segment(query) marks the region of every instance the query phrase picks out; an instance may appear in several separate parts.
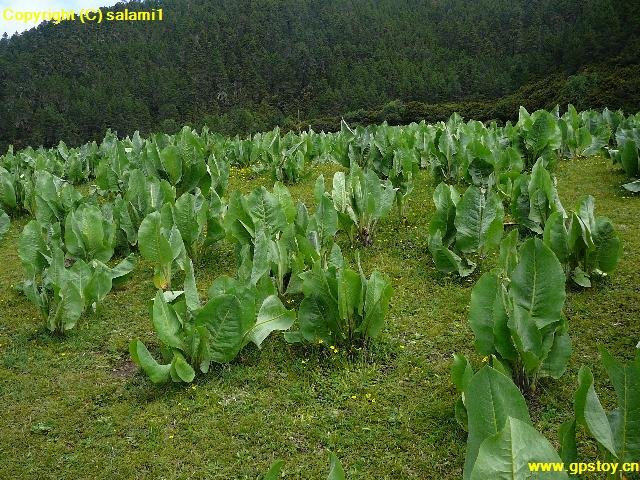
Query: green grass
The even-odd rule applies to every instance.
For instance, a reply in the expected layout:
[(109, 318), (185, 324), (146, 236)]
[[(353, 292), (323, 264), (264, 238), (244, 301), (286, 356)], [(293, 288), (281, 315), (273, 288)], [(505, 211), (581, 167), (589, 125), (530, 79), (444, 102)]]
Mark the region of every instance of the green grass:
[[(351, 361), (320, 346), (289, 346), (279, 334), (268, 338), (261, 351), (249, 346), (233, 364), (215, 369), (189, 386), (154, 386), (131, 365), (127, 349), (130, 339), (137, 336), (150, 345), (157, 345), (147, 308), (154, 295), (150, 265), (141, 262), (125, 288), (111, 293), (95, 313), (87, 314), (64, 339), (48, 334), (36, 309), (10, 287), (21, 281), (21, 268), (16, 251), (18, 236), (27, 219), (15, 221), (0, 250), (0, 456), (0, 478), (172, 478), (257, 479), (277, 457), (285, 460), (286, 478), (326, 479), (329, 448), (339, 456), (350, 479), (460, 479), (467, 437), (454, 420), (455, 390), (448, 377), (452, 353), (468, 354), (477, 367), (481, 360), (473, 353), (473, 337), (466, 320), (472, 280), (460, 281), (437, 273), (426, 249), (426, 230), (431, 213), (433, 188), (423, 171), (408, 204), (408, 214), (404, 220), (395, 215), (382, 221), (373, 246), (361, 252), (364, 271), (380, 270), (390, 277), (395, 290), (386, 329), (368, 352)], [(620, 188), (625, 176), (602, 158), (563, 161), (558, 173), (560, 196), (566, 207), (573, 206), (580, 195), (589, 193), (596, 197), (596, 212), (613, 220), (624, 242), (624, 256), (615, 274), (588, 291), (570, 291), (566, 305), (574, 351), (567, 374), (559, 381), (542, 381), (530, 408), (536, 425), (554, 444), (557, 426), (570, 415), (578, 368), (590, 364), (596, 376), (596, 387), (608, 408), (614, 397), (599, 362), (598, 345), (605, 346), (618, 357), (629, 360), (640, 337), (640, 235), (638, 224), (640, 197), (632, 197)], [(217, 275), (234, 271), (233, 246), (224, 242), (207, 252), (195, 269), (202, 295)], [(290, 187), (293, 196), (312, 204), (314, 178), (322, 171), (329, 187), (334, 166), (316, 167), (302, 184)], [(234, 169), (230, 186), (245, 191), (271, 181)], [(581, 434), (579, 450), (589, 459), (595, 459), (594, 445)], [(343, 242), (348, 258), (353, 253)]]

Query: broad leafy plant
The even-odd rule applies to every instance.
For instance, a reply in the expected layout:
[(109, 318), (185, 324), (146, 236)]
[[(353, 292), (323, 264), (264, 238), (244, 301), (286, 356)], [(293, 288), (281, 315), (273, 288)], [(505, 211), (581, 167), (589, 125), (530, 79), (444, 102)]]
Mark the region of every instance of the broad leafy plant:
[(474, 271), (476, 264), (471, 259), (472, 253), (481, 259), (489, 253), (497, 248), (503, 233), (504, 209), (500, 200), (495, 192), (478, 186), (469, 186), (461, 198), (454, 186), (441, 183), (434, 192), (433, 199), (436, 206), (436, 212), (429, 225), (428, 247), (438, 270), (447, 273), (456, 273), (463, 277), (467, 276)]
[(519, 119), (515, 127), (517, 137), (512, 139), (521, 150), (524, 155), (526, 168), (532, 166), (541, 159), (545, 167), (552, 169), (557, 161), (557, 155), (562, 146), (562, 132), (558, 124), (558, 118), (551, 113), (544, 110), (538, 110), (530, 115), (524, 107), (520, 107), (519, 114)]
[[(577, 424), (585, 428), (598, 443), (601, 458), (609, 462), (637, 462), (640, 454), (640, 350), (636, 350), (635, 359), (625, 365), (613, 357), (605, 350), (601, 348), (602, 363), (614, 388), (617, 401), (617, 406), (612, 412), (606, 413), (594, 389), (594, 378), (590, 368), (582, 366), (578, 374), (579, 385), (575, 395), (575, 417)], [(619, 474), (616, 478), (621, 478)]]
[(566, 220), (560, 212), (553, 213), (547, 221), (544, 231), (544, 243), (551, 248), (560, 261), (565, 267), (565, 273), (578, 285), (584, 287), (591, 287), (591, 279), (595, 276), (604, 276), (612, 272), (618, 264), (622, 254), (622, 243), (611, 221), (605, 217), (596, 217), (594, 211), (595, 200), (591, 195), (581, 197), (575, 211)]
[[(561, 458), (546, 438), (533, 427), (524, 397), (508, 375), (502, 370), (485, 365), (476, 374), (465, 357), (456, 356), (452, 369), (452, 380), (463, 396), (455, 410), (461, 412), (458, 418), (468, 432), (467, 447), (463, 478), (467, 480), (484, 480), (489, 479), (516, 480), (533, 478), (529, 467), (529, 463), (548, 462), (562, 462)], [(569, 478), (566, 472), (545, 473), (543, 478), (564, 479)]]
[(115, 246), (115, 226), (112, 218), (107, 217), (99, 207), (89, 204), (82, 204), (67, 214), (64, 232), (65, 247), (68, 252), (75, 257), (88, 261), (95, 259), (107, 263), (113, 255)]
[(574, 157), (579, 156), (588, 156), (597, 154), (603, 152), (605, 147), (608, 146), (612, 131), (610, 125), (607, 123), (602, 114), (592, 111), (586, 111), (579, 114), (573, 105), (569, 104), (567, 113), (563, 117), (559, 119), (558, 124), (562, 133), (563, 142), (569, 154)]
[(163, 356), (168, 363), (158, 363), (140, 340), (133, 340), (130, 345), (130, 352), (133, 360), (154, 383), (162, 383), (170, 381), (190, 383), (194, 379), (197, 371), (208, 373), (211, 364), (224, 364), (232, 361), (250, 341), (259, 347), (272, 331), (289, 329), (295, 320), (295, 311), (287, 311), (277, 296), (272, 283), (266, 276), (254, 286), (246, 275), (240, 278), (218, 277), (209, 289), (209, 301), (201, 306), (195, 283), (191, 261), (187, 263), (184, 292), (158, 292), (153, 302), (153, 325), (157, 336), (164, 347)]
[(352, 242), (359, 241), (362, 245), (369, 246), (372, 242), (376, 226), (379, 220), (388, 215), (393, 206), (396, 195), (396, 190), (389, 179), (382, 181), (373, 170), (363, 170), (357, 164), (353, 164), (347, 175), (343, 172), (336, 172), (333, 178), (333, 189), (331, 194), (338, 217), (341, 229), (347, 232)]
[(165, 135), (155, 135), (151, 141), (147, 141), (146, 148), (142, 150), (140, 161), (147, 176), (160, 178), (165, 180), (175, 187), (178, 196), (187, 192), (194, 193), (197, 187), (205, 193), (210, 190), (212, 180), (208, 170), (207, 160), (207, 148), (203, 140), (192, 131), (189, 127), (185, 126), (179, 133), (172, 137)]
[(170, 204), (165, 204), (161, 212), (155, 211), (146, 216), (140, 225), (138, 233), (138, 245), (139, 251), (143, 258), (153, 263), (154, 267), (154, 275), (153, 280), (156, 287), (166, 290), (171, 288), (171, 280), (176, 267), (184, 269), (187, 257), (184, 243), (180, 231), (174, 222)]
[(396, 191), (396, 201), (401, 216), (405, 216), (406, 199), (413, 191), (415, 180), (419, 170), (418, 158), (415, 151), (407, 148), (405, 148), (395, 151), (392, 166), (389, 172), (388, 177)]
[(311, 270), (301, 274), (304, 297), (300, 305), (298, 315), (298, 330), (286, 334), (285, 338), (290, 342), (324, 343), (329, 345), (344, 344), (351, 346), (378, 336), (384, 324), (393, 290), (388, 279), (375, 270), (368, 279), (362, 271), (356, 272), (346, 267), (337, 247), (331, 256), (331, 260), (325, 269), (320, 262), (316, 262)]
[(567, 331), (567, 322), (562, 312), (565, 299), (565, 277), (562, 265), (551, 250), (538, 238), (529, 239), (517, 248), (517, 231), (513, 231), (501, 244), (500, 267), (484, 274), (473, 287), (469, 315), (469, 323), (475, 335), (475, 347), (479, 354), (486, 356), (494, 355), (512, 374), (516, 382), (523, 391), (534, 390), (539, 377), (549, 376), (557, 379), (564, 373), (571, 351), (571, 341)]
[(640, 121), (632, 122), (630, 118), (629, 121), (623, 124), (616, 133), (616, 139), (617, 149), (610, 150), (609, 154), (615, 164), (619, 164), (627, 175), (634, 180), (622, 186), (628, 190), (635, 193), (640, 192)]
[(34, 206), (34, 214), (36, 219), (42, 224), (52, 224), (58, 222), (64, 226), (66, 215), (84, 201), (82, 196), (74, 187), (63, 180), (45, 171), (39, 171), (34, 174), (34, 189), (32, 193)]
[(522, 174), (514, 181), (511, 197), (511, 214), (522, 231), (531, 231), (538, 234), (542, 234), (547, 220), (553, 213), (558, 212), (564, 217), (565, 212), (559, 198), (553, 178), (544, 166), (543, 160), (539, 159), (534, 165), (530, 174)]
[(59, 224), (43, 225), (36, 220), (32, 220), (25, 226), (19, 242), (18, 253), (24, 268), (26, 279), (21, 284), (19, 288), (31, 302), (35, 304), (46, 319), (49, 331), (62, 333), (74, 327), (86, 308), (90, 306), (95, 310), (98, 304), (103, 301), (114, 285), (123, 282), (134, 268), (134, 260), (132, 256), (126, 258), (113, 268), (96, 259), (86, 262), (82, 259), (71, 260), (65, 257)]
[(155, 211), (160, 211), (164, 204), (174, 204), (176, 197), (175, 188), (165, 180), (146, 176), (142, 170), (135, 169), (129, 171), (126, 186), (126, 193), (122, 196), (118, 194), (112, 204), (112, 215), (117, 226), (116, 235), (118, 239), (118, 244), (122, 246), (128, 244), (132, 246), (137, 245), (139, 228), (144, 218), (149, 214)]
[(124, 143), (118, 141), (116, 137), (108, 131), (104, 140), (100, 147), (102, 158), (96, 168), (95, 173), (96, 186), (103, 192), (111, 192), (115, 193), (125, 191), (125, 187), (127, 182), (128, 171), (131, 169), (130, 160), (126, 152)]

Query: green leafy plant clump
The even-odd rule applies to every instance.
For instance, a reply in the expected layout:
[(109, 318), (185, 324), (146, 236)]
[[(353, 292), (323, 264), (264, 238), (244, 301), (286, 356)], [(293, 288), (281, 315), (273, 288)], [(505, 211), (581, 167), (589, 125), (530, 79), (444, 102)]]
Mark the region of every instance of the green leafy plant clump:
[(605, 276), (615, 269), (622, 255), (622, 243), (611, 221), (605, 217), (596, 217), (594, 211), (595, 200), (591, 195), (581, 197), (575, 210), (566, 220), (560, 212), (553, 213), (547, 221), (544, 231), (544, 243), (551, 248), (565, 267), (566, 274), (576, 284), (582, 287), (592, 287), (591, 278)]
[(298, 315), (298, 331), (287, 332), (284, 337), (290, 342), (322, 343), (329, 345), (345, 344), (351, 348), (379, 335), (383, 326), (393, 291), (389, 281), (378, 272), (373, 272), (368, 279), (362, 271), (356, 272), (346, 267), (339, 249), (335, 248), (331, 255), (327, 268), (323, 268), (320, 262), (316, 262), (311, 270), (301, 274), (304, 297), (300, 305)]
[(338, 217), (341, 229), (347, 232), (352, 242), (358, 242), (365, 246), (370, 245), (373, 241), (376, 226), (379, 220), (388, 215), (392, 208), (396, 197), (396, 190), (390, 180), (382, 181), (372, 169), (364, 170), (354, 163), (348, 173), (338, 172), (333, 177), (333, 188), (331, 194)]
[(489, 478), (517, 480), (535, 476), (529, 465), (543, 463), (564, 464), (564, 470), (540, 471), (542, 478), (568, 479), (568, 473), (577, 474), (572, 467), (578, 463), (578, 453), (576, 432), (578, 426), (585, 428), (598, 444), (598, 461), (618, 465), (615, 470), (611, 469), (608, 478), (627, 479), (621, 467), (624, 462), (635, 463), (640, 452), (639, 430), (640, 360), (640, 350), (636, 350), (635, 359), (625, 365), (608, 353), (605, 349), (601, 349), (602, 362), (613, 385), (618, 403), (618, 407), (607, 415), (594, 389), (594, 377), (589, 367), (583, 366), (578, 373), (578, 383), (574, 398), (574, 417), (568, 419), (560, 425), (558, 431), (560, 448), (557, 452), (546, 438), (532, 427), (531, 421), (526, 401), (499, 362), (494, 367), (487, 365), (475, 372), (466, 357), (455, 355), (451, 370), (451, 378), (457, 389), (462, 394), (456, 405), (456, 417), (468, 434), (464, 474), (465, 479), (479, 480)]
[(562, 266), (552, 251), (538, 238), (528, 239), (518, 249), (517, 240), (517, 231), (513, 231), (501, 244), (500, 266), (482, 276), (472, 290), (469, 314), (469, 323), (475, 335), (475, 345), (478, 352), (485, 356), (493, 355), (510, 371), (517, 383), (525, 392), (534, 389), (539, 378), (549, 376), (557, 379), (564, 373), (571, 351), (571, 342), (568, 332), (568, 324), (563, 312), (565, 297), (565, 276)]
[(470, 275), (478, 264), (471, 259), (480, 260), (498, 247), (503, 234), (504, 209), (501, 201), (495, 192), (478, 186), (469, 186), (461, 198), (454, 186), (442, 183), (434, 190), (433, 199), (437, 210), (429, 225), (428, 247), (437, 269), (445, 273), (456, 273), (463, 277)]
[(152, 315), (154, 329), (164, 348), (163, 356), (167, 358), (168, 364), (158, 363), (140, 340), (133, 340), (130, 345), (131, 358), (154, 383), (164, 383), (170, 381), (191, 383), (197, 372), (208, 373), (211, 363), (222, 364), (231, 362), (246, 345), (252, 341), (258, 348), (273, 330), (288, 330), (295, 320), (296, 312), (287, 310), (277, 296), (275, 287), (268, 277), (263, 277), (256, 285), (252, 284), (249, 277), (239, 279), (220, 277), (212, 284), (208, 292), (210, 300), (201, 306), (195, 283), (191, 261), (187, 265), (184, 291), (158, 292), (153, 302)]

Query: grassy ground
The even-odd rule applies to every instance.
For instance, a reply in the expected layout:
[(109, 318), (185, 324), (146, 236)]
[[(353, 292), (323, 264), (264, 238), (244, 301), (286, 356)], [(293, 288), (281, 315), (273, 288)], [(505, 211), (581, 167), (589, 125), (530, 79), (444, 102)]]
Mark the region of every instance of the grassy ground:
[[(387, 328), (367, 354), (352, 362), (321, 347), (292, 347), (276, 334), (266, 341), (261, 352), (249, 346), (234, 364), (218, 368), (189, 386), (152, 386), (130, 363), (127, 348), (130, 338), (139, 337), (152, 346), (156, 344), (147, 307), (154, 294), (149, 265), (140, 262), (133, 278), (123, 289), (111, 293), (96, 314), (88, 314), (65, 339), (48, 334), (35, 308), (11, 288), (22, 278), (16, 250), (19, 233), (27, 219), (14, 222), (0, 250), (0, 472), (1, 478), (192, 478), (257, 479), (277, 457), (285, 460), (286, 479), (326, 479), (329, 448), (341, 458), (349, 479), (461, 479), (466, 437), (454, 419), (455, 392), (448, 375), (453, 352), (468, 354), (478, 366), (481, 360), (473, 354), (473, 337), (465, 319), (473, 280), (459, 281), (437, 273), (427, 252), (425, 234), (432, 211), (432, 187), (423, 173), (410, 200), (406, 220), (394, 215), (382, 222), (373, 246), (362, 252), (364, 271), (379, 270), (389, 275), (395, 290)], [(590, 290), (570, 292), (566, 307), (574, 349), (568, 372), (560, 381), (543, 381), (530, 408), (537, 427), (554, 442), (557, 426), (571, 414), (577, 369), (590, 364), (596, 376), (596, 387), (609, 408), (614, 396), (599, 363), (597, 345), (604, 345), (620, 358), (630, 359), (640, 338), (640, 235), (638, 224), (640, 197), (630, 197), (619, 187), (625, 178), (604, 159), (592, 158), (562, 163), (558, 173), (560, 195), (565, 206), (572, 206), (582, 193), (596, 196), (596, 212), (613, 220), (624, 241), (624, 256), (615, 275)], [(233, 247), (223, 242), (207, 253), (197, 268), (197, 282), (203, 294), (215, 276), (234, 270)], [(311, 202), (315, 175), (321, 171), (329, 181), (334, 167), (317, 167), (306, 181), (291, 188), (293, 196)], [(245, 191), (270, 181), (235, 171), (230, 186)], [(593, 459), (594, 446), (581, 434), (581, 452)]]

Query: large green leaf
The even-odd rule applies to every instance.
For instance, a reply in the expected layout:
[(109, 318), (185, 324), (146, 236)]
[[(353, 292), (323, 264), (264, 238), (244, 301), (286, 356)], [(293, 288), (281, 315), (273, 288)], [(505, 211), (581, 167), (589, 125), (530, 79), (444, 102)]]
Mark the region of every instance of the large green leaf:
[(471, 274), (475, 269), (476, 265), (470, 261), (462, 258), (447, 247), (442, 244), (442, 233), (438, 230), (428, 238), (428, 247), (437, 269), (442, 272), (447, 273), (458, 273), (461, 277), (465, 277)]
[(622, 165), (627, 175), (631, 177), (636, 177), (640, 176), (640, 158), (638, 152), (638, 147), (634, 141), (628, 138), (620, 148), (620, 157)]
[(467, 358), (458, 354), (454, 354), (454, 360), (451, 367), (451, 378), (455, 386), (460, 392), (464, 392), (474, 375), (473, 369)]
[(165, 300), (161, 291), (158, 291), (153, 303), (153, 324), (156, 332), (160, 340), (168, 346), (183, 350), (186, 348), (183, 340), (180, 335), (182, 327), (180, 320), (171, 307)]
[(483, 441), (480, 447), (477, 458), (470, 476), (470, 480), (515, 480), (538, 479), (567, 479), (568, 475), (565, 471), (555, 472), (532, 472), (528, 464), (543, 462), (548, 463), (561, 464), (561, 460), (557, 453), (545, 437), (539, 433), (530, 425), (516, 418), (509, 416), (501, 430)]
[(560, 212), (554, 212), (547, 220), (544, 227), (544, 242), (554, 253), (560, 262), (565, 263), (568, 261), (571, 253), (569, 243), (569, 233), (565, 225), (565, 220), (563, 214)]
[(152, 212), (143, 219), (138, 232), (138, 247), (141, 254), (144, 258), (154, 263), (163, 265), (171, 263), (174, 257), (171, 244), (163, 232), (160, 212)]
[(362, 325), (360, 329), (364, 332), (367, 337), (376, 338), (383, 327), (385, 318), (389, 307), (389, 302), (393, 293), (393, 289), (390, 283), (381, 273), (374, 271), (366, 283), (366, 289), (364, 301), (364, 316)]
[(48, 320), (48, 324), (50, 331), (57, 331), (61, 333), (74, 327), (82, 314), (85, 307), (81, 290), (78, 284), (66, 275), (67, 279), (60, 285), (56, 295), (50, 308)]
[(431, 220), (429, 227), (429, 234), (433, 236), (437, 230), (441, 233), (443, 244), (450, 245), (454, 239), (456, 231), (455, 225), (456, 207), (460, 198), (458, 193), (455, 188), (444, 183), (440, 183), (436, 188), (433, 195), (433, 200), (436, 206), (436, 211)]
[(8, 210), (13, 210), (18, 208), (13, 176), (8, 171), (0, 167), (0, 211), (3, 207)]
[(272, 244), (271, 239), (267, 237), (267, 233), (263, 227), (256, 230), (251, 277), (251, 283), (255, 285), (259, 279), (270, 271), (270, 252)]
[(0, 210), (0, 239), (1, 241), (4, 236), (7, 232), (8, 232), (10, 224), (10, 219), (8, 215), (1, 209)]
[(286, 186), (279, 182), (276, 182), (273, 187), (273, 194), (277, 201), (280, 205), (285, 215), (287, 223), (291, 223), (294, 221), (296, 214), (296, 209), (293, 200), (289, 191)]
[(475, 345), (476, 349), (480, 355), (488, 356), (495, 352), (494, 331), (494, 320), (493, 313), (497, 295), (501, 292), (501, 286), (496, 272), (488, 272), (481, 276), (472, 289), (469, 314), (469, 324), (475, 335)]
[(316, 342), (321, 340), (327, 344), (333, 344), (340, 331), (338, 324), (338, 312), (337, 303), (325, 301), (324, 297), (314, 296), (308, 296), (303, 299), (299, 307), (298, 316), (300, 326), (300, 330), (304, 338), (309, 342)]
[(454, 223), (457, 231), (456, 238), (456, 246), (464, 253), (480, 252), (487, 253), (498, 246), (503, 232), (504, 211), (502, 203), (494, 192), (485, 193), (480, 187), (470, 186), (463, 195), (457, 206), (455, 219)]
[(564, 289), (565, 277), (562, 266), (552, 251), (539, 239), (533, 238), (526, 241), (520, 250), (520, 261), (513, 271), (511, 276), (510, 293), (513, 299), (515, 314), (535, 324), (540, 329), (548, 325), (559, 321), (566, 294)]
[(522, 395), (511, 379), (489, 366), (485, 366), (471, 379), (465, 390), (465, 402), (468, 414), (468, 425), (469, 433), (467, 443), (467, 450), (464, 471), (465, 480), (471, 478), (473, 468), (481, 445), (484, 440), (498, 433), (505, 425), (510, 416), (524, 422), (531, 423), (526, 403)]
[(135, 339), (129, 344), (129, 349), (131, 357), (134, 363), (142, 369), (145, 374), (149, 377), (152, 382), (158, 384), (167, 382), (170, 378), (170, 374), (171, 364), (161, 365), (153, 358), (144, 344), (139, 340)]
[[(364, 298), (367, 281), (364, 277), (352, 270), (338, 265), (339, 270), (338, 283), (338, 305), (341, 328), (346, 324), (344, 322), (350, 319), (362, 317), (365, 298)], [(357, 326), (358, 330), (366, 333), (366, 320)]]
[(70, 253), (87, 261), (94, 259), (104, 262), (108, 262), (114, 253), (115, 243), (115, 224), (105, 217), (100, 209), (96, 205), (83, 204), (67, 215), (65, 223), (65, 245)]
[(195, 372), (192, 366), (189, 364), (181, 353), (177, 351), (174, 351), (174, 356), (171, 363), (170, 375), (174, 382), (183, 382), (188, 383), (192, 382), (195, 377)]
[(560, 443), (560, 447), (559, 454), (562, 460), (566, 464), (568, 464), (576, 461), (577, 459), (576, 430), (575, 432), (576, 424), (575, 418), (570, 418), (570, 419), (562, 423), (558, 431)]
[(616, 449), (614, 445), (613, 434), (605, 412), (595, 392), (593, 381), (593, 374), (589, 368), (584, 366), (580, 368), (578, 375), (578, 388), (576, 392), (574, 401), (576, 417), (577, 422), (587, 428), (595, 439), (615, 457), (617, 457)]
[(271, 295), (264, 300), (260, 308), (255, 325), (251, 329), (246, 336), (247, 340), (253, 342), (256, 346), (260, 347), (262, 343), (268, 336), (272, 332), (278, 330), (282, 331), (287, 330), (292, 326), (296, 318), (296, 314), (295, 310), (287, 310), (276, 295)]
[(286, 214), (276, 196), (267, 191), (265, 187), (260, 187), (250, 193), (246, 200), (248, 212), (254, 223), (264, 225), (268, 232), (271, 233), (284, 230), (287, 225)]
[(322, 242), (326, 240), (325, 239), (333, 237), (336, 233), (338, 229), (338, 215), (331, 198), (327, 194), (323, 194), (317, 204), (316, 211), (313, 217), (315, 221), (315, 227)]
[(177, 147), (171, 144), (160, 151), (160, 160), (163, 168), (169, 177), (172, 184), (176, 185), (179, 181), (182, 175), (182, 159), (179, 151)]
[(251, 325), (247, 323), (247, 319), (243, 316), (240, 302), (236, 296), (225, 294), (211, 299), (197, 314), (195, 320), (196, 326), (205, 326), (209, 332), (209, 345), (211, 360), (218, 363), (228, 363), (236, 357), (242, 347), (244, 338)]
[(531, 116), (533, 123), (530, 128), (526, 131), (525, 144), (530, 152), (533, 159), (537, 160), (540, 155), (546, 150), (554, 150), (559, 148), (561, 143), (561, 133), (556, 121), (551, 113), (542, 110), (534, 112)]
[[(86, 304), (95, 306), (102, 301), (111, 290), (112, 286), (112, 278), (110, 270), (106, 265), (96, 260), (91, 263), (93, 268), (89, 268), (90, 276), (86, 285), (84, 288), (84, 295)], [(79, 259), (73, 267), (74, 267), (82, 261)]]
[(543, 159), (539, 159), (533, 166), (528, 186), (529, 206), (529, 210), (528, 219), (538, 227), (533, 229), (538, 233), (542, 233), (542, 229), (549, 216), (554, 212), (560, 212), (564, 215), (564, 209), (561, 204), (554, 184), (550, 174), (544, 167)]
[(262, 478), (262, 480), (279, 480), (281, 477), (281, 472), (284, 465), (284, 460), (275, 460), (271, 465), (269, 469)]
[(622, 243), (615, 230), (612, 223), (606, 217), (597, 217), (593, 237), (595, 248), (595, 262), (598, 269), (603, 272), (608, 273), (613, 271), (617, 265), (622, 255)]
[(622, 462), (634, 462), (640, 458), (640, 350), (636, 349), (636, 359), (625, 365), (613, 357), (605, 350), (601, 348), (602, 361), (615, 390), (619, 406), (607, 416), (612, 430), (615, 449), (618, 459)]
[(200, 307), (200, 300), (195, 279), (193, 265), (191, 258), (187, 260), (185, 267), (184, 294), (187, 308), (191, 311), (197, 311)]
[(349, 195), (347, 188), (345, 173), (343, 172), (336, 172), (334, 175), (333, 180), (332, 199), (335, 207), (338, 212), (345, 213), (350, 202)]
[(136, 262), (135, 254), (131, 254), (125, 258), (114, 267), (109, 270), (110, 275), (114, 286), (116, 287), (123, 283), (130, 275), (133, 270), (134, 270)]
[(333, 452), (329, 452), (330, 462), (330, 468), (327, 480), (345, 480), (346, 476), (343, 468), (338, 458)]
[(207, 215), (207, 205), (202, 196), (198, 196), (188, 193), (183, 193), (176, 201), (172, 209), (173, 220), (179, 231), (188, 251), (189, 255), (193, 256), (196, 252), (198, 242), (204, 242), (203, 234), (206, 225)]

